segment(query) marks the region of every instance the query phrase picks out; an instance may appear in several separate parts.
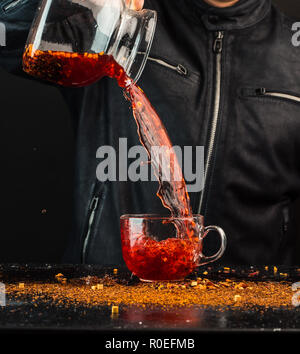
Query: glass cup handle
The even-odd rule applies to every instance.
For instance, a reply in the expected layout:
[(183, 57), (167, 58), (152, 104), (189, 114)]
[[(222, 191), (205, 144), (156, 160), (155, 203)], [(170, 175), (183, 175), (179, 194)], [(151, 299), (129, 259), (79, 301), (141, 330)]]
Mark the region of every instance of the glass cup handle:
[(202, 240), (205, 238), (210, 231), (217, 231), (221, 239), (221, 244), (220, 248), (217, 253), (211, 256), (207, 257), (202, 254), (202, 257), (199, 265), (202, 265), (213, 262), (220, 258), (223, 254), (226, 248), (227, 240), (226, 235), (222, 228), (221, 228), (217, 226), (206, 226), (204, 230), (204, 234), (202, 238), (200, 239)]

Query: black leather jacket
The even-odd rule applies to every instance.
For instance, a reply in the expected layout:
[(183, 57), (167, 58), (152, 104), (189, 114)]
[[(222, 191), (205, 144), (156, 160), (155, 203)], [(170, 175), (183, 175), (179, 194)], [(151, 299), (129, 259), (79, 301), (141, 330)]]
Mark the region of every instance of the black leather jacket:
[[(206, 224), (220, 225), (227, 234), (228, 246), (221, 262), (228, 264), (284, 264), (298, 263), (294, 253), (296, 241), (294, 201), (299, 195), (300, 185), (300, 49), (292, 45), (292, 22), (282, 14), (267, 0), (241, 0), (235, 6), (225, 9), (212, 8), (200, 0), (146, 0), (145, 7), (156, 9), (158, 13), (158, 26), (148, 62), (139, 83), (162, 118), (174, 145), (185, 146), (205, 146), (207, 163), (205, 186), (202, 198), (200, 193), (190, 193), (193, 211), (204, 215)], [(153, 182), (142, 183), (120, 182), (98, 183), (95, 172), (97, 167), (96, 151), (102, 145), (112, 145), (118, 150), (119, 137), (128, 137), (128, 147), (139, 144), (134, 120), (120, 89), (113, 80), (106, 78), (88, 87), (77, 89), (61, 89), (71, 111), (77, 127), (76, 180), (74, 188), (74, 224), (65, 261), (79, 263), (115, 264), (122, 263), (119, 226), (119, 216), (125, 213), (160, 213), (165, 211), (156, 195), (157, 184)], [(38, 2), (34, 0), (21, 0), (4, 12), (4, 7), (13, 0), (1, 1), (0, 20), (7, 25), (7, 46), (0, 48), (0, 64), (14, 73), (21, 73), (21, 57), (30, 24)], [(206, 241), (206, 253), (218, 246), (212, 238)], [(86, 239), (85, 253), (82, 248)]]

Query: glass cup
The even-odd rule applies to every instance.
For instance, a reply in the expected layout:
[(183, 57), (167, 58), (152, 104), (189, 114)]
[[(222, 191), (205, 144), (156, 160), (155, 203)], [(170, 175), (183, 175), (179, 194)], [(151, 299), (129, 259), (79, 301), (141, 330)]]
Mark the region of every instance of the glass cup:
[(125, 4), (125, 0), (43, 0), (39, 7), (28, 37), (23, 57), (23, 67), (24, 71), (38, 78), (65, 86), (76, 87), (85, 86), (97, 81), (105, 75), (119, 79), (123, 72), (134, 82), (138, 80), (145, 66), (154, 35), (157, 19), (157, 15), (155, 11), (145, 9), (140, 11), (131, 10)]
[[(223, 255), (226, 247), (226, 236), (223, 230), (217, 226), (204, 226), (204, 218), (200, 215), (195, 215), (191, 217), (182, 218), (164, 217), (153, 215), (123, 215), (120, 219), (122, 250), (124, 260), (129, 270), (143, 281), (177, 281), (182, 280), (199, 266), (215, 261)], [(202, 251), (203, 247), (203, 242), (209, 231), (216, 231), (219, 235), (221, 239), (221, 246), (217, 253), (212, 256), (207, 257), (203, 255)], [(183, 224), (190, 230), (197, 230), (196, 234), (190, 236), (186, 235), (179, 238), (176, 225)]]

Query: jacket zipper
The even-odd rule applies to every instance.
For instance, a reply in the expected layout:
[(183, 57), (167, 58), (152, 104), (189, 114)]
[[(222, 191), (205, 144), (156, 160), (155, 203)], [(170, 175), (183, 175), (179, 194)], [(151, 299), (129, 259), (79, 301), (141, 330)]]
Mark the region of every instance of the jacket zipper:
[[(183, 76), (187, 76), (188, 72), (187, 68), (181, 64), (179, 64), (176, 66), (169, 63), (161, 59), (155, 58), (148, 56), (147, 60), (154, 62), (160, 65), (177, 72), (178, 73)], [(143, 55), (146, 53), (140, 52), (137, 53)]]
[(219, 116), (220, 105), (221, 91), (222, 61), (223, 40), (224, 36), (224, 31), (217, 31), (215, 34), (216, 37), (213, 44), (213, 51), (215, 54), (215, 62), (216, 68), (215, 75), (216, 73), (215, 82), (215, 93), (213, 111), (213, 115), (211, 125), (211, 130), (208, 146), (206, 163), (205, 165), (203, 190), (202, 191), (198, 210), (198, 214), (201, 214), (204, 196), (205, 188), (207, 184), (207, 180), (208, 172), (210, 168), (212, 156), (214, 149)]
[(175, 71), (181, 75), (186, 76), (188, 73), (187, 69), (181, 64), (176, 65), (178, 66), (172, 65), (160, 59), (155, 58), (151, 57), (148, 57), (148, 60), (155, 62), (161, 65), (174, 71)]
[(86, 259), (86, 255), (87, 247), (89, 242), (91, 231), (93, 224), (95, 216), (96, 211), (99, 203), (99, 198), (98, 196), (94, 196), (91, 201), (90, 204), (89, 209), (88, 228), (84, 238), (82, 252), (82, 263), (85, 264)]
[(286, 99), (298, 102), (300, 102), (300, 97), (290, 94), (281, 92), (279, 92), (268, 90), (265, 88), (260, 88), (255, 90), (257, 96), (264, 96), (277, 97)]
[(14, 0), (10, 2), (7, 5), (3, 6), (3, 9), (5, 12), (10, 10), (17, 6), (20, 3), (24, 1), (25, 0)]

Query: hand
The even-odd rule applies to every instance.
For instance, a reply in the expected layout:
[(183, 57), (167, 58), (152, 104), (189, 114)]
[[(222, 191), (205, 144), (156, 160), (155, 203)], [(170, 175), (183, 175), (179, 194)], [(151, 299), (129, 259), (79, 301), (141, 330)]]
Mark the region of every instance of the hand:
[[(144, 0), (125, 0), (125, 3), (128, 8), (134, 10), (140, 10), (142, 9), (144, 4)], [(105, 0), (88, 0), (98, 6), (100, 6), (104, 5), (109, 1)]]
[(136, 10), (140, 10), (142, 9), (144, 4), (144, 0), (125, 0), (127, 6), (131, 9)]

